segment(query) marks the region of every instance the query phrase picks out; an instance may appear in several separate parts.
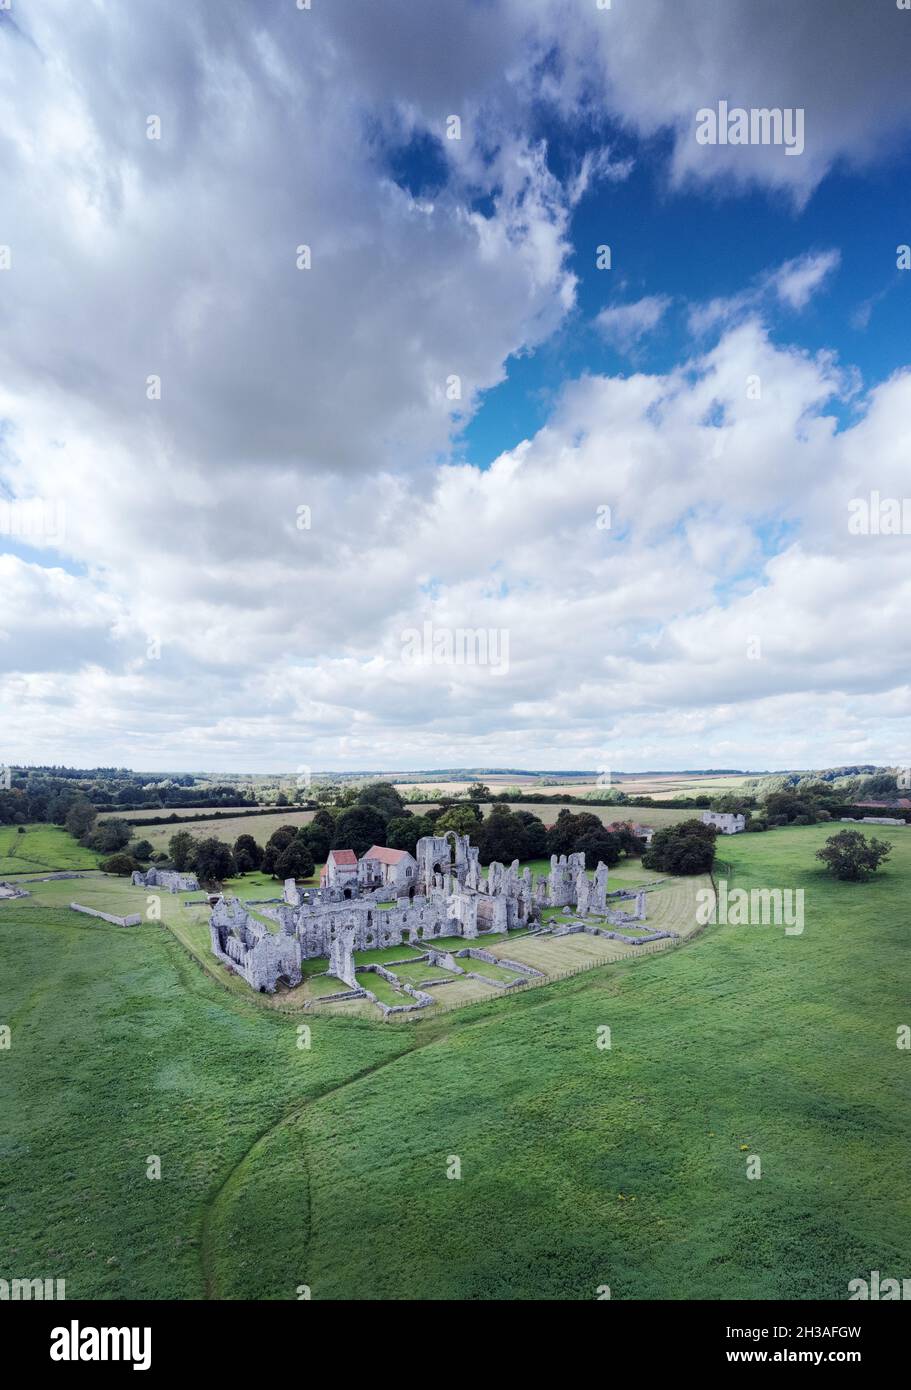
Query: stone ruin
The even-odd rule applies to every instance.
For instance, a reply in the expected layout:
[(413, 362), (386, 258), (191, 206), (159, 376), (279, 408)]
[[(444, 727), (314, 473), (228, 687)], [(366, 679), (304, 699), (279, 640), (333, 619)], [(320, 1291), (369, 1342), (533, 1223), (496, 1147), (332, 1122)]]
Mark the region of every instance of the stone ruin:
[(138, 870), (133, 872), (131, 878), (131, 886), (142, 887), (161, 887), (172, 893), (191, 891), (198, 891), (200, 886), (196, 875), (191, 873), (180, 873), (176, 871), (160, 869), (153, 867), (144, 873)]
[(338, 979), (354, 989), (358, 987), (355, 976), (354, 949), (354, 941), (356, 926), (353, 921), (338, 927), (331, 943), (328, 974)]
[(0, 899), (12, 899), (30, 896), (28, 891), (15, 884), (4, 880), (0, 880)]
[(585, 872), (584, 853), (551, 857), (551, 874), (534, 877), (529, 866), (520, 872), (518, 859), (508, 867), (494, 861), (483, 878), (477, 848), (470, 845), (468, 835), (425, 836), (416, 844), (417, 882), (400, 886), (395, 906), (384, 905), (389, 890), (347, 886), (300, 889), (292, 879), (285, 882), (282, 903), (262, 906), (262, 914), (277, 923), (278, 931), (272, 934), (238, 899), (220, 899), (212, 913), (212, 948), (217, 957), (244, 976), (254, 988), (273, 992), (278, 981), (299, 983), (301, 960), (329, 957), (330, 973), (354, 988), (353, 953), (393, 946), (429, 946), (438, 938), (462, 937), (469, 941), (537, 924), (544, 907), (571, 907), (581, 916), (607, 913), (608, 867), (600, 862), (591, 881)]
[(251, 914), (240, 900), (220, 898), (213, 908), (210, 919), (210, 934), (212, 953), (227, 967), (244, 978), (252, 989), (273, 994), (280, 980), (291, 988), (301, 982), (301, 946), (297, 938), (283, 930), (276, 934)]

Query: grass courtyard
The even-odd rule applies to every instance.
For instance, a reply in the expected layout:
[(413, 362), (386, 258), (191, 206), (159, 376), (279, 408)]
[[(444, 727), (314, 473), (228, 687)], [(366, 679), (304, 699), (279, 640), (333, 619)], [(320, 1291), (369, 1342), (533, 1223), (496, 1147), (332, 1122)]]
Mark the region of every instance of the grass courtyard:
[[(896, 1047), (896, 1031), (908, 1018), (910, 831), (886, 829), (894, 855), (869, 885), (840, 884), (821, 873), (812, 854), (832, 830), (818, 825), (733, 838), (719, 846), (730, 885), (805, 889), (805, 931), (788, 937), (781, 928), (709, 926), (686, 945), (630, 961), (615, 959), (564, 980), (515, 993), (487, 988), (483, 1002), (398, 1027), (360, 1018), (355, 1011), (289, 1016), (264, 1006), (245, 986), (223, 987), (188, 952), (187, 942), (206, 938), (205, 912), (161, 894), (166, 923), (122, 929), (71, 914), (65, 904), (111, 893), (110, 879), (41, 884), (33, 898), (0, 903), (0, 1023), (11, 1027), (11, 1048), (0, 1051), (0, 1250), (17, 1271), (66, 1278), (69, 1298), (292, 1298), (305, 1282), (315, 1298), (591, 1299), (605, 1282), (615, 1298), (846, 1298), (848, 1280), (876, 1268), (901, 1276), (911, 1256), (911, 1200), (904, 1177), (911, 1121), (911, 1056)], [(663, 888), (649, 894), (649, 924), (687, 920), (686, 895)], [(548, 945), (578, 951), (593, 938), (511, 939), (502, 950), (514, 960)], [(161, 1180), (145, 1177), (150, 1155), (161, 1158)], [(749, 1156), (761, 1158), (761, 1180), (745, 1176)], [(446, 1178), (452, 1155), (461, 1159), (461, 1179)], [(144, 892), (116, 885), (124, 904)], [(611, 1049), (596, 1046), (604, 1026), (611, 1029)]]

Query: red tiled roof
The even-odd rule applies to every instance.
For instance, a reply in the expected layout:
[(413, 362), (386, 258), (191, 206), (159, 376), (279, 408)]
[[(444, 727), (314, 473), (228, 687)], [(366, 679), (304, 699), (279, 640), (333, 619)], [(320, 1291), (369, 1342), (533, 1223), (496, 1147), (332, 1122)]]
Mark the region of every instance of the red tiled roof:
[(373, 845), (365, 854), (362, 858), (367, 859), (377, 860), (382, 863), (389, 864), (397, 864), (407, 855), (407, 851), (399, 850), (381, 846)]
[(336, 866), (357, 866), (357, 857), (352, 849), (335, 849), (330, 851), (329, 857), (332, 858)]

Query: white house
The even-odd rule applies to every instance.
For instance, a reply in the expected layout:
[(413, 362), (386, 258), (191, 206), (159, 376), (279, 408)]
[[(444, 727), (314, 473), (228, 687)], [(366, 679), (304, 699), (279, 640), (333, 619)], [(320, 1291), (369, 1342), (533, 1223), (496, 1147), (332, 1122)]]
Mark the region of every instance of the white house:
[(709, 811), (704, 811), (701, 816), (701, 823), (714, 826), (721, 834), (736, 834), (745, 830), (746, 820), (744, 814), (726, 813), (721, 813)]

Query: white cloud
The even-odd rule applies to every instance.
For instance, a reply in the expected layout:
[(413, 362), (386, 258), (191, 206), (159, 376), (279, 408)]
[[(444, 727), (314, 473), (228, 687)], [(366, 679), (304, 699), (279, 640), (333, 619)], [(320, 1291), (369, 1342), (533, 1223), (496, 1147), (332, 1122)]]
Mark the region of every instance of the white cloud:
[(664, 316), (671, 303), (670, 297), (663, 295), (650, 295), (629, 303), (603, 308), (596, 317), (595, 326), (607, 340), (623, 352), (628, 352), (646, 335), (654, 330)]
[(837, 268), (840, 262), (840, 255), (835, 249), (820, 254), (811, 254), (786, 262), (772, 277), (773, 288), (780, 301), (795, 310), (802, 310), (827, 277)]
[[(87, 493), (92, 439), (81, 444), (60, 418), (73, 453), (67, 542), (89, 573), (54, 580), (59, 633), (71, 626), (68, 609), (85, 613), (76, 663), (64, 644), (56, 664), (17, 663), (15, 643), (5, 643), (0, 718), (17, 743), (8, 756), (102, 756), (143, 766), (435, 765), (465, 761), (553, 766), (595, 766), (605, 747), (615, 750), (612, 765), (801, 763), (889, 755), (911, 737), (903, 696), (911, 643), (903, 617), (911, 596), (908, 538), (854, 537), (847, 530), (849, 500), (868, 489), (900, 490), (907, 456), (911, 376), (898, 376), (871, 395), (853, 427), (839, 431), (824, 410), (851, 384), (829, 359), (773, 347), (755, 321), (733, 328), (712, 351), (667, 375), (582, 379), (566, 388), (547, 426), (485, 469), (445, 465), (430, 477), (322, 479), (313, 496), (311, 531), (295, 530), (293, 481), (265, 474), (254, 490), (246, 473), (222, 475), (214, 492), (191, 489), (175, 510), (144, 505), (155, 493), (129, 455), (104, 455), (117, 487)], [(402, 660), (402, 632), (426, 621), (445, 628), (494, 629), (509, 634), (509, 670), (408, 664)], [(36, 590), (47, 574), (17, 561), (4, 627), (26, 632)], [(37, 427), (22, 467), (38, 480), (48, 451)], [(761, 400), (751, 399), (744, 386), (750, 375), (762, 380)], [(147, 658), (148, 636), (161, 638), (161, 659)], [(785, 708), (792, 732), (783, 740), (776, 722)], [(760, 638), (761, 660), (747, 656), (752, 638)], [(598, 527), (606, 506), (613, 525)]]
[(840, 251), (832, 249), (822, 252), (810, 252), (790, 260), (758, 277), (751, 287), (729, 297), (719, 297), (690, 308), (689, 325), (692, 332), (702, 334), (732, 323), (748, 315), (767, 312), (778, 304), (798, 313), (806, 308), (813, 296), (837, 269), (841, 260)]

